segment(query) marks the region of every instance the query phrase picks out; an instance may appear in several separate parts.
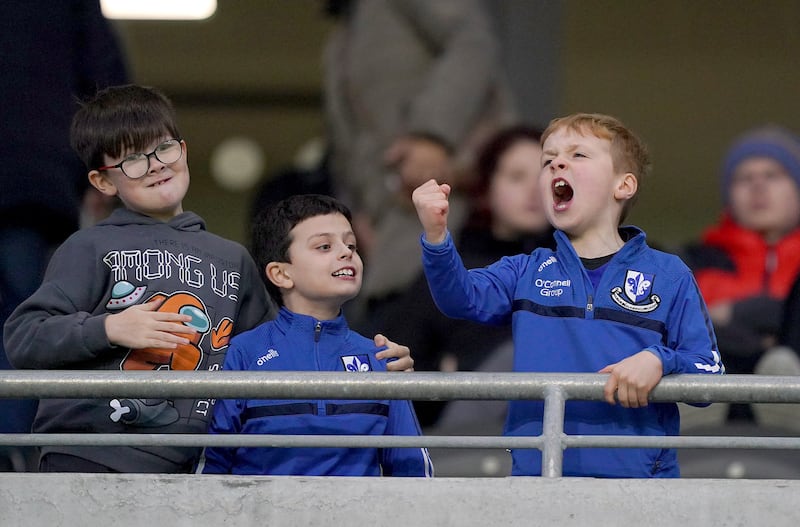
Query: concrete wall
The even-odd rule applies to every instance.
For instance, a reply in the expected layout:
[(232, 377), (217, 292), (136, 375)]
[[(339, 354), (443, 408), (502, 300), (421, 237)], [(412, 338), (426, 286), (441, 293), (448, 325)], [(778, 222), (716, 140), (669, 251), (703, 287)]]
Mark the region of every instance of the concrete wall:
[(15, 474), (0, 474), (0, 526), (84, 526), (88, 527), (257, 525), (262, 526), (391, 526), (555, 525), (564, 526), (603, 525), (673, 526), (690, 527), (749, 525), (796, 526), (800, 520), (796, 499), (800, 492), (800, 480), (621, 480), (514, 478), (442, 478), (429, 480), (390, 478), (228, 477), (224, 476), (166, 475)]

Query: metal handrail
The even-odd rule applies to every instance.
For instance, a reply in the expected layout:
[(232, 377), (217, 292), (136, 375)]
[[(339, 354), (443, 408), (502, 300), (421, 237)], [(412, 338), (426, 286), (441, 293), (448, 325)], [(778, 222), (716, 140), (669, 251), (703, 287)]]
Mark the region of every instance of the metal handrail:
[[(323, 398), (356, 399), (376, 398), (430, 400), (507, 400), (544, 399), (548, 388), (561, 387), (567, 400), (603, 400), (603, 389), (608, 375), (596, 374), (489, 372), (419, 372), (403, 373), (375, 372), (363, 373), (290, 371), (272, 372), (226, 371), (209, 372), (165, 371), (0, 370), (0, 398), (138, 397), (143, 398)], [(671, 375), (663, 378), (650, 394), (651, 402), (678, 402), (800, 403), (800, 376), (730, 375)]]
[[(322, 399), (507, 400), (545, 400), (543, 435), (534, 437), (458, 436), (346, 436), (158, 434), (0, 434), (0, 445), (33, 445), (158, 446), (374, 447), (515, 448), (537, 448), (542, 450), (542, 474), (546, 477), (560, 477), (564, 448), (594, 447), (709, 448), (747, 448), (800, 449), (800, 437), (624, 436), (571, 436), (563, 433), (565, 401), (570, 400), (602, 400), (607, 375), (595, 374), (435, 372), (353, 374), (342, 372), (243, 372), (239, 371), (193, 372), (35, 370), (31, 371), (0, 371), (0, 398), (92, 398), (111, 397), (185, 399), (193, 398)], [(663, 378), (650, 395), (651, 402), (800, 403), (800, 376), (717, 375), (676, 375)]]

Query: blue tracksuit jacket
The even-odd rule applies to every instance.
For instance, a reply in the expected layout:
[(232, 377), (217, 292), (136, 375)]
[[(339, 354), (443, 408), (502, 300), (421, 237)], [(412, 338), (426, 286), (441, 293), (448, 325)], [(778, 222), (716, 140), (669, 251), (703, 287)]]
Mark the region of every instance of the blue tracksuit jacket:
[[(355, 376), (371, 371), (385, 371), (385, 361), (378, 361), (374, 355), (378, 351), (373, 342), (350, 330), (343, 316), (331, 321), (320, 321), (308, 316), (296, 314), (282, 308), (275, 320), (263, 324), (232, 339), (222, 370), (277, 371), (351, 371)], [(377, 435), (420, 435), (421, 431), (410, 401), (402, 400), (217, 400), (210, 428), (210, 433)], [(414, 476), (432, 477), (433, 470), (427, 450), (422, 448), (255, 448), (251, 447), (231, 448), (208, 447), (203, 473), (261, 474), (265, 475)]]
[[(436, 305), (448, 316), (495, 324), (512, 323), (515, 351), (514, 370), (522, 372), (594, 372), (645, 349), (654, 352), (662, 361), (664, 375), (675, 373), (724, 373), (707, 310), (691, 273), (678, 257), (655, 250), (646, 245), (645, 234), (635, 227), (626, 227), (622, 237), (629, 240), (609, 262), (596, 289), (566, 235), (556, 230), (557, 250), (539, 249), (528, 255), (508, 256), (485, 268), (466, 271), (449, 236), (442, 244), (433, 245), (422, 239), (424, 268)], [(675, 403), (651, 403), (646, 408), (630, 409), (595, 401), (566, 401), (565, 433), (581, 435), (679, 435), (679, 409)], [(577, 448), (564, 451), (564, 476), (629, 477), (679, 477), (675, 449), (623, 449)], [(506, 435), (540, 435), (542, 430), (543, 401), (511, 401), (506, 424)], [(524, 449), (513, 451), (513, 475), (541, 475), (541, 451)]]

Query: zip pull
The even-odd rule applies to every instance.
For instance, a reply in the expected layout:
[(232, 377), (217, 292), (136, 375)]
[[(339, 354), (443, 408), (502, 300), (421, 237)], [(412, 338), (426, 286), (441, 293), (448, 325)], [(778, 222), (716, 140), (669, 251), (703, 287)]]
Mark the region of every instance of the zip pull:
[(586, 307), (587, 311), (592, 311), (593, 309), (593, 297), (594, 296), (590, 295), (588, 297), (588, 302)]
[(319, 342), (321, 331), (321, 322), (317, 321), (315, 326), (314, 333), (314, 338), (315, 342)]

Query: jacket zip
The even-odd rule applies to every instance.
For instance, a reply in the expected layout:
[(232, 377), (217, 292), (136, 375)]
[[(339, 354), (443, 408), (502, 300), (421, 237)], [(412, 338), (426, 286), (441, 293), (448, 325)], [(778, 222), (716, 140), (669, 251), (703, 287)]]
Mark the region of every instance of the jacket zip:
[[(320, 339), (322, 327), (320, 321), (316, 321), (314, 329), (315, 355), (317, 363), (317, 371), (323, 371), (320, 364), (320, 361), (318, 345)], [(326, 415), (326, 411), (325, 404), (322, 400), (317, 400), (317, 413), (321, 416)]]

